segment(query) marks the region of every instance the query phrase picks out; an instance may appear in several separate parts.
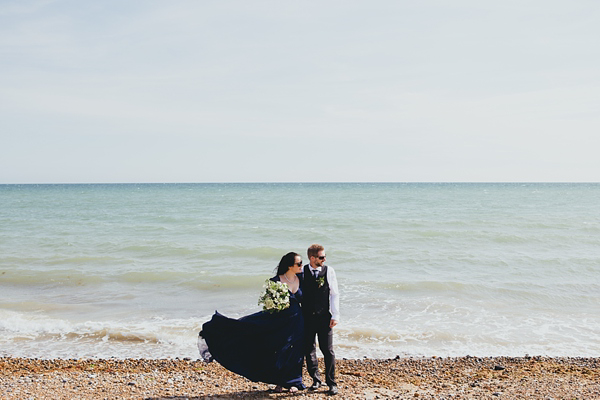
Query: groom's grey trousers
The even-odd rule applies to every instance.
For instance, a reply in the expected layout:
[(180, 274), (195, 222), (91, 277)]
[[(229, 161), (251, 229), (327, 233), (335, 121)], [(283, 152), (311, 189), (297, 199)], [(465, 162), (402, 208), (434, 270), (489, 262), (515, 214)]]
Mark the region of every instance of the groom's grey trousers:
[(316, 381), (322, 382), (318, 369), (315, 340), (315, 337), (318, 337), (319, 347), (324, 356), (325, 368), (325, 380), (327, 385), (331, 387), (336, 385), (335, 378), (335, 355), (333, 349), (333, 331), (329, 326), (331, 315), (327, 313), (323, 315), (313, 315), (309, 316), (305, 315), (305, 355), (307, 370), (310, 376)]

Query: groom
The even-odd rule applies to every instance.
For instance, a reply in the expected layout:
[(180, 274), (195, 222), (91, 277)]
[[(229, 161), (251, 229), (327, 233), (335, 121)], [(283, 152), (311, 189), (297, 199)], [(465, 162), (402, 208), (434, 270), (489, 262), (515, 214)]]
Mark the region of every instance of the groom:
[(324, 247), (318, 244), (313, 244), (308, 249), (307, 253), (310, 264), (304, 266), (303, 301), (302, 307), (305, 325), (305, 356), (308, 373), (314, 379), (310, 390), (316, 390), (323, 384), (319, 373), (316, 352), (315, 337), (318, 337), (319, 347), (324, 356), (325, 366), (325, 381), (329, 388), (328, 394), (333, 395), (339, 393), (335, 379), (335, 355), (333, 349), (333, 327), (337, 325), (340, 316), (339, 311), (339, 293), (336, 275), (333, 268), (324, 264), (326, 257)]

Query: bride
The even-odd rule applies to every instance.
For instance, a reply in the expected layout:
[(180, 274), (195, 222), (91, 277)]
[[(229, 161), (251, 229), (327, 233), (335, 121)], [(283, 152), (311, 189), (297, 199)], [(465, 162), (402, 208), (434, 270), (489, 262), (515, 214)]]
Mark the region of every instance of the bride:
[(262, 311), (237, 319), (232, 319), (215, 312), (211, 320), (203, 324), (202, 330), (199, 334), (199, 347), (201, 355), (206, 361), (216, 360), (227, 369), (256, 382), (263, 382), (277, 385), (275, 390), (279, 392), (286, 388), (292, 392), (305, 389), (302, 380), (304, 322), (301, 309), (302, 293), (301, 279), (297, 276), (302, 272), (302, 259), (297, 253), (291, 252), (283, 256), (277, 268), (276, 276), (272, 277), (270, 281), (286, 283), (289, 289), (289, 307), (274, 313)]

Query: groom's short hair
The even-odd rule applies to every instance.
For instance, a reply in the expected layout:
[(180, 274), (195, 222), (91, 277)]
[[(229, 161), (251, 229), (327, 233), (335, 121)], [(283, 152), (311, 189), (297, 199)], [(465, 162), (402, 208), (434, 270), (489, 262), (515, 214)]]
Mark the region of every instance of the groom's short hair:
[(324, 247), (321, 245), (317, 244), (313, 244), (308, 248), (307, 253), (308, 257), (317, 257), (319, 252), (324, 250)]

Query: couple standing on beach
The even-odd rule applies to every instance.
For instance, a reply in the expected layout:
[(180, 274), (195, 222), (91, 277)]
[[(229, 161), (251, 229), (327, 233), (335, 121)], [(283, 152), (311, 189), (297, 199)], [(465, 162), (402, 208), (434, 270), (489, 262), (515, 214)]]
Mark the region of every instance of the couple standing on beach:
[(318, 338), (319, 347), (324, 356), (325, 366), (325, 382), (329, 388), (328, 394), (333, 395), (338, 393), (335, 377), (335, 355), (333, 349), (333, 327), (339, 322), (339, 292), (336, 274), (332, 267), (325, 265), (326, 256), (324, 247), (314, 243), (308, 249), (309, 264), (303, 265), (301, 256), (293, 252), (284, 255), (278, 265), (276, 275), (269, 281), (287, 284), (279, 287), (285, 288), (290, 293), (285, 293), (286, 304), (284, 309), (263, 311), (237, 319), (232, 319), (215, 312), (211, 320), (205, 323), (200, 334), (199, 346), (202, 357), (208, 361), (215, 360), (228, 369), (253, 381), (269, 383), (277, 385), (274, 391), (281, 392), (285, 387), (291, 392), (307, 389), (302, 380), (302, 368), (305, 358), (308, 373), (314, 381), (308, 390), (317, 390), (323, 384), (318, 368), (315, 338)]

